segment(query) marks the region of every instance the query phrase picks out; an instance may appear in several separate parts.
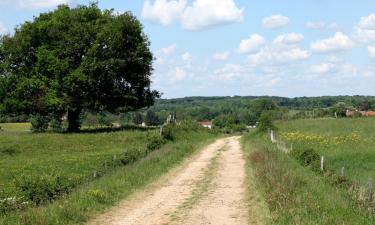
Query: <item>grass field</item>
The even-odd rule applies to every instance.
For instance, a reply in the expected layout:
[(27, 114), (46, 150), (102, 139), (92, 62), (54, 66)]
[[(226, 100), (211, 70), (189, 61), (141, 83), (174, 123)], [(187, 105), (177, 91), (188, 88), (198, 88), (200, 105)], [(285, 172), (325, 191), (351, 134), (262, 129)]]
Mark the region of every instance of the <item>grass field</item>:
[(336, 174), (339, 174), (342, 167), (345, 167), (347, 175), (352, 181), (357, 181), (364, 185), (367, 181), (369, 177), (375, 179), (375, 118), (358, 118), (354, 119), (314, 119), (287, 121), (276, 124), (280, 129), (279, 133), (284, 141), (293, 144), (294, 148), (299, 148), (304, 149), (311, 148), (326, 157), (325, 158), (327, 168), (334, 170)]
[(329, 184), (324, 177), (313, 171), (308, 167), (303, 167), (294, 159), (278, 150), (275, 145), (271, 143), (265, 135), (248, 134), (243, 137), (242, 142), (245, 151), (249, 155), (246, 159), (254, 172), (257, 185), (268, 206), (271, 216), (271, 224), (320, 224), (324, 225), (337, 224), (375, 224), (374, 218), (370, 216), (347, 194), (340, 189)]
[[(14, 210), (0, 214), (0, 224), (81, 224), (94, 214), (98, 213), (126, 197), (136, 190), (156, 179), (193, 152), (214, 139), (217, 135), (202, 130), (189, 132), (184, 130), (183, 138), (180, 137), (166, 143), (157, 150), (150, 153), (144, 158), (132, 164), (120, 166), (112, 165), (113, 161), (120, 158), (125, 153), (137, 149), (145, 149), (149, 148), (150, 141), (154, 140), (157, 135), (158, 131), (126, 131), (95, 133), (65, 134), (46, 133), (42, 134), (33, 134), (28, 131), (28, 124), (1, 124), (4, 131), (0, 133), (0, 165), (0, 181), (2, 199), (16, 196), (20, 197), (24, 194), (16, 184), (19, 177), (25, 177), (37, 178), (44, 174), (48, 175), (53, 174), (78, 184), (67, 193), (57, 198), (52, 202), (44, 202), (38, 205), (32, 204), (21, 210)], [(30, 186), (41, 185), (31, 181)], [(96, 170), (97, 178), (92, 177)]]

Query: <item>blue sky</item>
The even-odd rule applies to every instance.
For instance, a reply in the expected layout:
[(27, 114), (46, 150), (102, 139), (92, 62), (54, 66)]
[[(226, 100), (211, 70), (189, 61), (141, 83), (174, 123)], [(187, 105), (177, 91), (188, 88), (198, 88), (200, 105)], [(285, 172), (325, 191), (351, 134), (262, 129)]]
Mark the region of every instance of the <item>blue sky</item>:
[[(375, 0), (348, 1), (330, 0), (265, 0), (259, 1), (237, 0), (103, 0), (98, 2), (101, 8), (112, 8), (119, 12), (130, 11), (140, 19), (144, 25), (145, 31), (152, 43), (151, 47), (156, 59), (154, 63), (153, 88), (164, 92), (163, 98), (191, 96), (273, 95), (293, 97), (299, 96), (346, 95), (375, 95)], [(80, 4), (86, 4), (90, 1), (76, 0), (0, 0), (0, 33), (12, 32), (15, 26), (33, 18), (42, 12), (53, 10), (58, 4), (67, 3), (73, 6)]]

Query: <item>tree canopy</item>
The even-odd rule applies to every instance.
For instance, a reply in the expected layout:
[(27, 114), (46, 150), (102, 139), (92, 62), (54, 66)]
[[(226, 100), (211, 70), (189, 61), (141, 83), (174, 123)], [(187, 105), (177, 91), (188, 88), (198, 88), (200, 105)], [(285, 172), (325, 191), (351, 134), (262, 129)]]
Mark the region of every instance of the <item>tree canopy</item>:
[(153, 56), (149, 48), (150, 44), (148, 37), (144, 34), (142, 25), (135, 16), (128, 12), (121, 14), (114, 13), (113, 10), (100, 10), (96, 3), (86, 6), (79, 6), (74, 8), (64, 5), (59, 6), (55, 11), (41, 14), (31, 22), (26, 22), (16, 28), (13, 35), (6, 35), (0, 38), (0, 112), (13, 115), (24, 114), (60, 118), (66, 113), (69, 121), (69, 131), (79, 131), (78, 119), (82, 110), (115, 112), (122, 111), (130, 111), (152, 105), (154, 100), (161, 95), (150, 88)]

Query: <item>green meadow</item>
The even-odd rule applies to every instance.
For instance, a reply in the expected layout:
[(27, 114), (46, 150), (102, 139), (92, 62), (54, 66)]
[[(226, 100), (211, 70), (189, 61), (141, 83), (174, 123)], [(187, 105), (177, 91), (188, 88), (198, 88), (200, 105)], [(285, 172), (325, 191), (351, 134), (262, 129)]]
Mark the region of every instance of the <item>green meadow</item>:
[(279, 135), (283, 141), (287, 142), (288, 147), (292, 145), (294, 149), (312, 149), (321, 155), (325, 157), (325, 164), (326, 168), (332, 170), (337, 174), (341, 174), (341, 168), (345, 167), (345, 174), (350, 180), (361, 183), (363, 186), (369, 178), (375, 179), (375, 118), (356, 118), (330, 119), (310, 119), (286, 121), (279, 122), (277, 125), (279, 129)]
[(172, 128), (173, 138), (167, 139), (160, 137), (159, 130), (128, 130), (108, 132), (94, 132), (90, 131), (73, 134), (43, 133), (30, 133), (28, 124), (1, 124), (3, 131), (0, 132), (0, 224), (79, 224), (83, 223), (93, 216), (112, 206), (132, 193), (160, 177), (184, 159), (202, 147), (215, 139), (217, 135), (201, 128), (192, 129), (188, 126), (180, 128)]

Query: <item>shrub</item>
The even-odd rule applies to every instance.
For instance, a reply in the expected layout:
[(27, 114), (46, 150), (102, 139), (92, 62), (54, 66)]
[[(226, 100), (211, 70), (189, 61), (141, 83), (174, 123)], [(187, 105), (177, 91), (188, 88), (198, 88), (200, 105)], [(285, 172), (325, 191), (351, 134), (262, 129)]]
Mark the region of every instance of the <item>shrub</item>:
[(37, 115), (33, 115), (30, 120), (32, 126), (31, 129), (34, 132), (45, 132), (48, 128), (48, 124), (50, 120), (51, 119), (47, 116), (42, 115), (38, 114)]
[(277, 129), (274, 125), (272, 120), (272, 116), (269, 113), (263, 112), (260, 117), (259, 122), (258, 131), (261, 132), (266, 132), (270, 129), (273, 130), (277, 130)]
[(47, 202), (49, 202), (61, 196), (70, 192), (74, 188), (77, 183), (74, 179), (69, 179), (62, 177), (58, 175), (30, 175), (28, 176), (23, 176), (19, 179), (14, 182), (16, 186), (25, 197), (29, 200), (33, 202), (37, 205)]
[(120, 160), (123, 165), (127, 165), (131, 163), (133, 163), (139, 159), (145, 156), (146, 153), (139, 148), (133, 147), (126, 151), (120, 156)]
[(49, 122), (49, 126), (53, 131), (57, 132), (61, 132), (63, 131), (62, 122), (61, 120), (54, 118)]
[(161, 147), (166, 143), (166, 141), (163, 137), (159, 136), (151, 136), (147, 139), (149, 139), (149, 141), (147, 145), (147, 149), (150, 151), (153, 151), (160, 148)]
[(320, 156), (317, 152), (310, 148), (308, 149), (293, 149), (293, 152), (292, 150), (291, 155), (299, 161), (301, 165), (306, 166), (312, 166), (314, 170), (319, 168), (319, 164)]
[(165, 126), (163, 126), (162, 131), (162, 137), (167, 140), (173, 141), (175, 138), (175, 133), (174, 135), (175, 129), (175, 125), (173, 124), (169, 124)]

